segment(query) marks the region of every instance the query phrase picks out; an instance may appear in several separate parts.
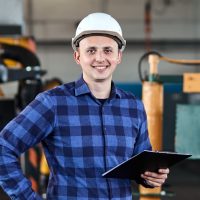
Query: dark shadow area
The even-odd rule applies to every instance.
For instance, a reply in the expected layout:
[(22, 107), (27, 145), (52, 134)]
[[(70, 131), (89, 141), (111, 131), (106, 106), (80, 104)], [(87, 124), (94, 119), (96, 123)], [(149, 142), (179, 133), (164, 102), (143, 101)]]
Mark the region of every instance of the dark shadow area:
[[(199, 171), (200, 165), (200, 160), (192, 160), (188, 159), (178, 164), (171, 168), (170, 174), (166, 182), (162, 187), (162, 191), (164, 191), (163, 196), (161, 196), (161, 200), (189, 200), (196, 199), (194, 200), (200, 199), (200, 169)], [(133, 192), (136, 193), (138, 192), (138, 187), (136, 183), (133, 183)], [(134, 195), (132, 200), (139, 200), (140, 197), (138, 195)]]

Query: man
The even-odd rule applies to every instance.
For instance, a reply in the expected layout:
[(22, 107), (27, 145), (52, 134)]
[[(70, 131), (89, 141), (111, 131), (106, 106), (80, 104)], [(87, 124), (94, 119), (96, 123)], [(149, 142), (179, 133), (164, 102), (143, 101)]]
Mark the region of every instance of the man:
[[(51, 90), (39, 94), (33, 102), (29, 105), (13, 120), (7, 125), (1, 133), (0, 144), (0, 185), (12, 199), (41, 199), (38, 195), (32, 191), (30, 183), (23, 175), (19, 166), (18, 157), (25, 151), (39, 142), (42, 142), (50, 170), (50, 175), (47, 193), (47, 200), (64, 200), (68, 199), (73, 200), (93, 200), (95, 199), (106, 200), (110, 199), (117, 200), (121, 199), (128, 200), (132, 199), (131, 192), (130, 180), (103, 178), (101, 174), (145, 149), (151, 149), (151, 147), (148, 136), (146, 116), (142, 102), (134, 97), (135, 96), (116, 88), (112, 80), (112, 75), (122, 58), (122, 52), (125, 47), (126, 43), (122, 35), (120, 26), (116, 20), (109, 15), (102, 13), (94, 13), (89, 15), (81, 21), (77, 29), (75, 37), (72, 40), (72, 46), (74, 50), (74, 60), (82, 67), (82, 75), (79, 80), (59, 86)], [(138, 176), (136, 181), (147, 187), (154, 187), (161, 186), (167, 177), (169, 169), (160, 169), (158, 173), (147, 172)]]

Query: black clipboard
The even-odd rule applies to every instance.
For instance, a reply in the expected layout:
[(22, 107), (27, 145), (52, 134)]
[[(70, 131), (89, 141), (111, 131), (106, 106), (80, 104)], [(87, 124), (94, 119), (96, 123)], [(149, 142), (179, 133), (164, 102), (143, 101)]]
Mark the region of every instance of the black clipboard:
[(161, 168), (169, 168), (174, 165), (191, 156), (193, 156), (189, 154), (185, 154), (173, 152), (158, 151), (154, 151), (144, 150), (144, 151), (134, 156), (118, 165), (102, 174), (103, 177), (108, 178), (124, 178), (133, 179), (137, 178), (141, 174), (146, 171), (156, 172)]

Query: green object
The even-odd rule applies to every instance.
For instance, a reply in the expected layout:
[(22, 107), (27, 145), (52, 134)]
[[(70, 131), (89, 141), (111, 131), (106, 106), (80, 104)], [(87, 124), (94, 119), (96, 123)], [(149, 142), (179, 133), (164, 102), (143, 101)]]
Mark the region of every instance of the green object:
[(149, 82), (153, 82), (168, 83), (181, 83), (182, 85), (183, 81), (183, 76), (181, 75), (165, 75), (153, 74), (149, 74), (147, 79)]
[(148, 81), (151, 82), (159, 82), (159, 75), (157, 74), (150, 74), (148, 77)]
[(175, 150), (178, 152), (183, 153), (187, 153), (192, 154), (191, 160), (192, 159), (200, 159), (200, 105), (183, 105), (179, 104), (177, 105), (176, 116), (176, 127), (175, 146)]
[(183, 76), (181, 75), (159, 75), (159, 81), (163, 83), (183, 83)]

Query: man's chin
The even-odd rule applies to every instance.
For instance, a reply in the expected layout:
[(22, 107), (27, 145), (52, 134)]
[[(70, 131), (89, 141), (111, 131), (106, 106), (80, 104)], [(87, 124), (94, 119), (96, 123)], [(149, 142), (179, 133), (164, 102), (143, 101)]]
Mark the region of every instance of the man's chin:
[(99, 78), (95, 78), (95, 82), (104, 82), (109, 80), (109, 78), (107, 77), (97, 77)]
[(95, 82), (103, 82), (107, 79), (95, 79)]

